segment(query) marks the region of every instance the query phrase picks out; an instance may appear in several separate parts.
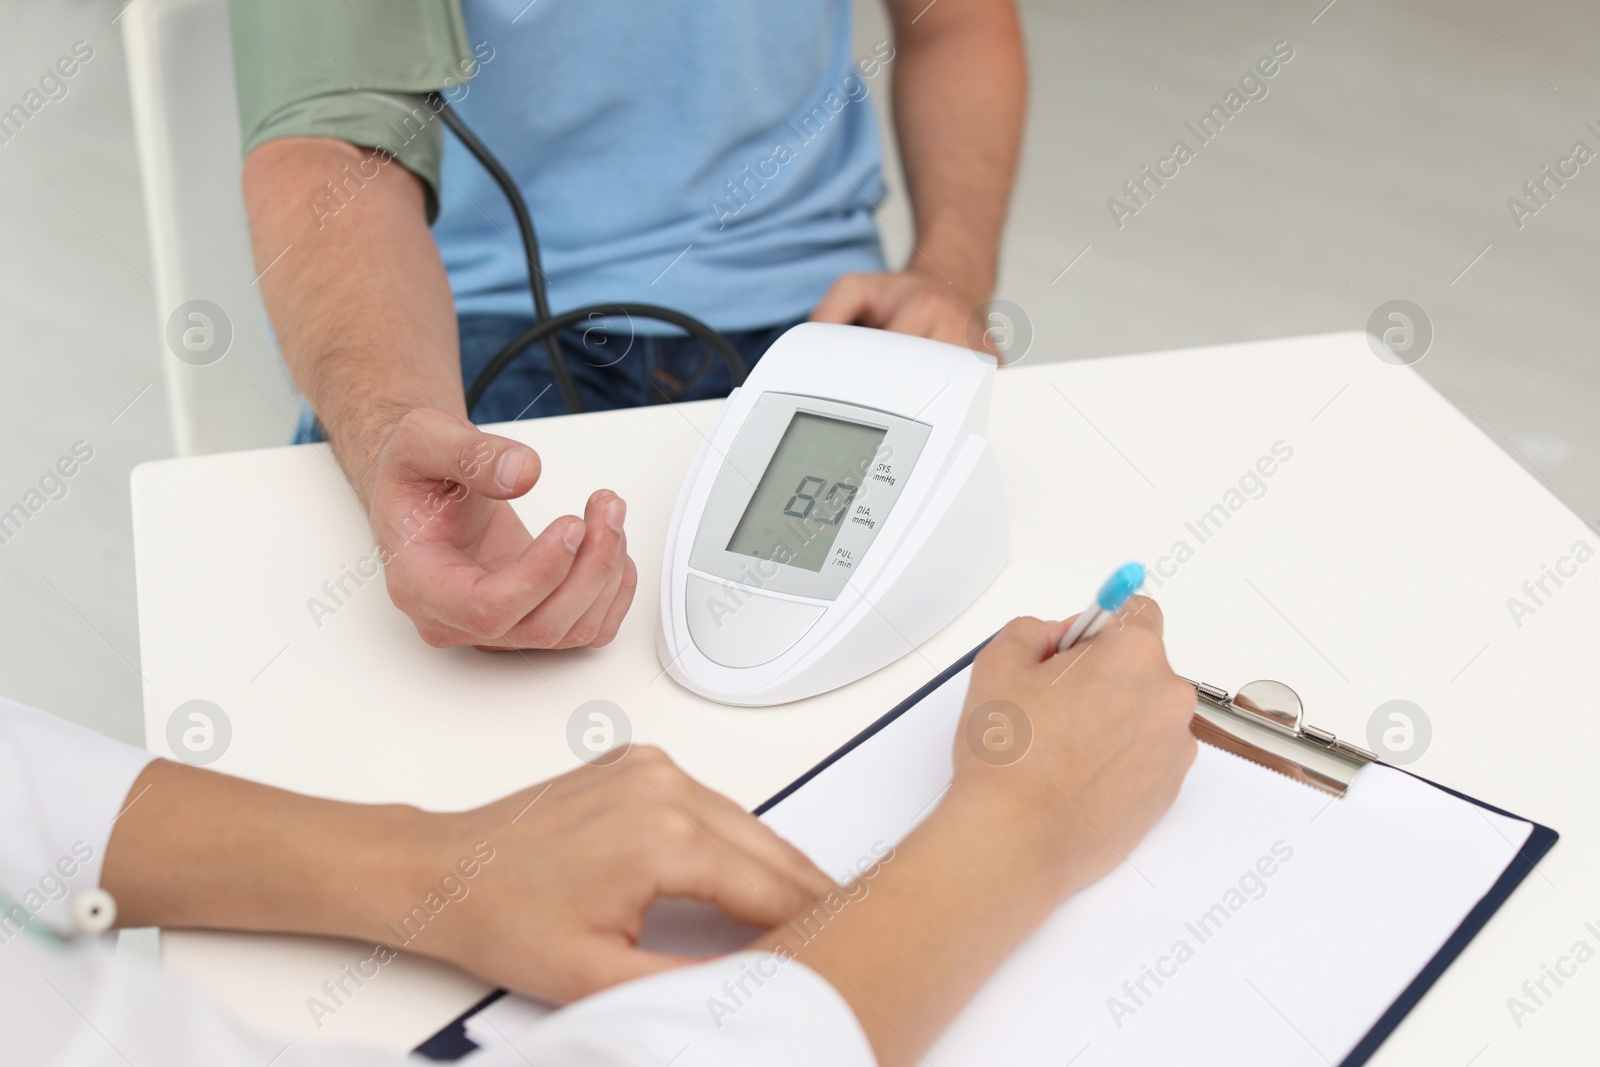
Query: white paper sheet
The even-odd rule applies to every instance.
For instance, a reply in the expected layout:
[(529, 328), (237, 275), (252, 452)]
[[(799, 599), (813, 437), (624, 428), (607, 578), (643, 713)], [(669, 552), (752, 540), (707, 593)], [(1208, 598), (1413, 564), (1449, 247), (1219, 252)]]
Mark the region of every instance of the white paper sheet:
[[(941, 1067), (972, 1065), (1224, 1064), (1322, 1067), (1343, 1060), (1491, 888), (1532, 832), (1531, 824), (1487, 811), (1395, 769), (1374, 765), (1360, 771), (1346, 797), (1338, 800), (1205, 744), (1173, 808), (1117, 870), (1067, 903), (997, 972), (927, 1056)], [(950, 779), (952, 742), (967, 681), (964, 671), (769, 811), (763, 819), (832, 875), (848, 878), (887, 844), (897, 844), (934, 805)], [(654, 947), (699, 953), (739, 947), (750, 935), (691, 906), (675, 905), (653, 912), (645, 940)], [(497, 1012), (526, 1016), (532, 1006), (507, 997)]]

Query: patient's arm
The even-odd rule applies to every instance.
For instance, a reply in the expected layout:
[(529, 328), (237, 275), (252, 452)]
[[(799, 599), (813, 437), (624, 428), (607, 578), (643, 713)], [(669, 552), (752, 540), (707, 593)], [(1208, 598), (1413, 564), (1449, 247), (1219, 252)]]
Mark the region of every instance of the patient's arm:
[[(509, 504), (536, 485), (542, 468), (535, 451), (506, 438), (479, 432), (467, 421), (454, 308), (448, 278), (426, 220), (424, 181), (381, 154), (326, 137), (288, 137), (256, 146), (244, 163), (243, 186), (262, 293), (282, 352), (368, 513), (374, 539), (384, 550), (384, 578), (391, 598), (434, 647), (559, 648), (607, 645), (613, 638), (633, 598), (638, 572), (626, 549), (625, 502), (607, 489), (590, 495), (583, 517), (561, 516), (535, 536)], [(328, 199), (325, 190), (358, 171), (359, 194), (333, 216), (313, 209)]]
[(978, 657), (964, 715), (987, 714), (999, 700), (1020, 708), (1032, 723), (1033, 742), (1022, 758), (1004, 767), (978, 759), (958, 735), (955, 781), (939, 808), (903, 842), (873, 876), (871, 893), (798, 931), (798, 923), (780, 926), (752, 946), (791, 954), (827, 978), (852, 1005), (883, 1067), (916, 1062), (998, 965), (1063, 900), (1110, 871), (1170, 805), (1195, 753), (1189, 729), (1194, 691), (1172, 672), (1164, 656), (1159, 608), (1137, 597), (1114, 627), (1058, 656), (1054, 649), (1067, 624), (1025, 619), (1010, 624)]

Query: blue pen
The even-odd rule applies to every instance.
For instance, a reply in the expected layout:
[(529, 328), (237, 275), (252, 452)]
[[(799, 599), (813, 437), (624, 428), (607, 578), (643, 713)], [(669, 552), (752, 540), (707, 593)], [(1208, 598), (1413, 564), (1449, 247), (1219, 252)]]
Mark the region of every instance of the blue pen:
[(1058, 644), (1058, 653), (1070, 648), (1083, 638), (1095, 636), (1144, 584), (1146, 575), (1144, 566), (1137, 562), (1130, 562), (1121, 567), (1107, 579), (1090, 605), (1083, 611)]

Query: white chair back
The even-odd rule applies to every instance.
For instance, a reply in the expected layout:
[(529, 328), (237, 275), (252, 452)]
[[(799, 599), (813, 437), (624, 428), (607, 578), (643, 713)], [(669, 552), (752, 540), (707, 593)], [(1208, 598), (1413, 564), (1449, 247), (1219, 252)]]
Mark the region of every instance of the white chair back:
[(190, 455), (288, 443), (299, 406), (290, 377), (270, 335), (256, 280), (240, 186), (240, 140), (226, 0), (134, 0), (119, 18), (124, 40), (151, 253), (158, 333), (176, 453)]

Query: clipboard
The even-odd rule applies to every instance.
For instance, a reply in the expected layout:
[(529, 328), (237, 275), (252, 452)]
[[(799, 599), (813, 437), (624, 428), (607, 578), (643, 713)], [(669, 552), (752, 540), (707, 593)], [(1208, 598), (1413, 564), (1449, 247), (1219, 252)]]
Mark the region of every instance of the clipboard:
[[(1210, 748), (1240, 758), (1327, 798), (1328, 806), (1344, 801), (1364, 768), (1372, 766), (1482, 811), (1531, 827), (1505, 864), (1430, 955), (1419, 960), (1408, 981), (1337, 1062), (1343, 1067), (1364, 1065), (1559, 839), (1554, 830), (1380, 761), (1376, 755), (1308, 723), (1300, 699), (1287, 684), (1266, 680), (1250, 683), (1231, 694), (1219, 686), (1188, 680), (1196, 689), (1196, 713), (1190, 729)], [(830, 771), (929, 700), (970, 667), (982, 643), (756, 809), (756, 816), (769, 816)], [(454, 1061), (479, 1048), (469, 1034), (469, 1021), (506, 995), (496, 990), (413, 1051), (436, 1061)]]

